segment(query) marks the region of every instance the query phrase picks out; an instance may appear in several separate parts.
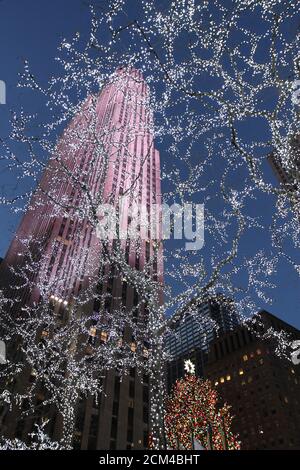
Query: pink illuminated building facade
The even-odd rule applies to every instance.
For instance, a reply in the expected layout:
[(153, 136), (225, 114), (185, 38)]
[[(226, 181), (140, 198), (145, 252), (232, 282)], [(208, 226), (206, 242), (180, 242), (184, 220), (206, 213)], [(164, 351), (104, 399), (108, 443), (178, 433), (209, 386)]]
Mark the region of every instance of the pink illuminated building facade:
[[(125, 232), (135, 221), (137, 234), (135, 241), (124, 237), (121, 244), (127, 263), (136, 270), (144, 270), (146, 263), (148, 272), (153, 279), (163, 282), (161, 227), (150, 210), (152, 205), (161, 206), (160, 165), (159, 152), (154, 148), (153, 119), (149, 104), (149, 90), (140, 72), (134, 69), (121, 68), (116, 71), (97, 96), (88, 97), (60, 138), (55, 151), (49, 161), (5, 258), (0, 267), (0, 283), (10, 289), (18, 282), (10, 268), (28, 270), (27, 275), (33, 287), (22, 289), (20, 299), (14, 306), (16, 314), (21, 305), (49, 301), (54, 311), (62, 318), (74, 299), (86, 296), (85, 310), (98, 313), (102, 309), (112, 312), (119, 307), (120, 299), (129, 311), (137, 302), (136, 290), (126, 283), (121, 276), (109, 276), (110, 266), (106, 263), (104, 268), (108, 274), (108, 281), (101, 284), (102, 294), (108, 293), (104, 304), (96, 300), (88, 302), (91, 288), (97, 284), (103, 247), (95, 228), (101, 221), (98, 210), (100, 204), (122, 205), (118, 228)], [(113, 370), (108, 372), (105, 381), (105, 394), (96, 406), (92, 398), (79, 405), (74, 442), (75, 447), (85, 449), (137, 449), (147, 446), (149, 411), (149, 384), (146, 376), (142, 382), (133, 369), (121, 383)], [(137, 221), (131, 211), (135, 203), (146, 209), (146, 218)], [(58, 438), (58, 428), (54, 422), (51, 433), (54, 438)], [(20, 437), (29, 430), (25, 428), (18, 433)]]

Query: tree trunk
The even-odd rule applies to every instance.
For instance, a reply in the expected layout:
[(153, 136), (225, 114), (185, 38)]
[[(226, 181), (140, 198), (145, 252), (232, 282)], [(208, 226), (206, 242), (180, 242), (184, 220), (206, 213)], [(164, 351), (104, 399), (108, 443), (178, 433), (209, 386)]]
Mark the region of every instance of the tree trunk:
[(150, 379), (150, 384), (151, 388), (150, 393), (150, 430), (153, 448), (158, 450), (166, 448), (166, 441), (164, 419), (165, 409), (164, 411), (166, 389), (165, 382), (165, 364), (163, 358), (163, 349), (162, 345), (163, 337), (159, 337), (154, 351), (152, 351)]
[(61, 412), (62, 416), (62, 435), (61, 442), (62, 446), (66, 449), (72, 449), (73, 441), (73, 436), (75, 424), (75, 411), (73, 397), (69, 397), (65, 403)]

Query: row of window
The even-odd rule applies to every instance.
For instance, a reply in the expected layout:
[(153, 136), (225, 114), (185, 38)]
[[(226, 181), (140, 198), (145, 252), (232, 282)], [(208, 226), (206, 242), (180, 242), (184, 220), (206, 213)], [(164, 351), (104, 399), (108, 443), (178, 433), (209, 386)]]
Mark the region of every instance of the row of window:
[[(243, 361), (245, 362), (249, 360), (250, 358), (254, 358), (255, 356), (255, 352), (252, 351), (252, 352), (248, 354), (244, 354), (243, 357)], [(262, 354), (262, 352), (259, 348), (257, 349), (256, 350), (256, 355), (258, 355), (258, 356)]]
[[(226, 382), (226, 381), (230, 381), (233, 375), (234, 376), (235, 374), (235, 372), (233, 372), (232, 375), (228, 374), (224, 376), (220, 377), (219, 382), (218, 379), (215, 383), (215, 386), (219, 385), (219, 383), (222, 384)], [(237, 373), (238, 376), (243, 376), (244, 374), (244, 369), (240, 368)], [(250, 383), (254, 380), (253, 379), (250, 375), (247, 379), (248, 383)], [(263, 359), (261, 358), (259, 362), (261, 363), (259, 364), (263, 364)], [(243, 381), (242, 384), (243, 386), (245, 383), (245, 381)], [(260, 375), (257, 375), (257, 379), (259, 376)]]

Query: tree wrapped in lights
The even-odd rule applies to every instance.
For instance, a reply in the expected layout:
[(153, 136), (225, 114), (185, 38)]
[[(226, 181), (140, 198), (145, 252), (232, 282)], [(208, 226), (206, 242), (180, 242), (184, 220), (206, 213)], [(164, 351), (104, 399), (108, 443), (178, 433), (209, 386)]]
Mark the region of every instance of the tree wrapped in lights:
[(173, 388), (171, 396), (167, 399), (166, 409), (165, 424), (167, 440), (169, 445), (172, 449), (193, 449), (195, 439), (207, 450), (240, 450), (240, 445), (237, 436), (232, 433), (231, 429), (231, 425), (233, 417), (230, 413), (230, 407), (226, 404), (220, 408), (217, 407), (218, 395), (208, 380), (203, 380), (192, 374), (186, 374), (184, 378), (177, 380)]
[(33, 442), (29, 445), (22, 441), (18, 439), (5, 439), (0, 437), (0, 451), (7, 450), (65, 450), (66, 448), (59, 443), (51, 440), (48, 435), (44, 432), (44, 428), (45, 424), (41, 425), (42, 426), (36, 425), (34, 431), (29, 436)]

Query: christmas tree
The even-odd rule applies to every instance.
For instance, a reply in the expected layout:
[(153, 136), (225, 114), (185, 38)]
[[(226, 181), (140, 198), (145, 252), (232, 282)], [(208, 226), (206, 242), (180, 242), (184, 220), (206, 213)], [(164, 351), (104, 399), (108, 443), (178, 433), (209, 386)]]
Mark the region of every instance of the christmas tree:
[(194, 375), (194, 368), (191, 362), (187, 361), (184, 368), (189, 371), (184, 378), (177, 380), (173, 388), (172, 395), (168, 398), (166, 407), (165, 424), (166, 434), (169, 447), (173, 449), (193, 449), (195, 445), (199, 445), (208, 450), (240, 450), (240, 443), (231, 430), (231, 425), (233, 417), (230, 413), (230, 407), (226, 404), (220, 408), (217, 407), (218, 396), (217, 391), (213, 389), (209, 380), (204, 380), (199, 378)]

